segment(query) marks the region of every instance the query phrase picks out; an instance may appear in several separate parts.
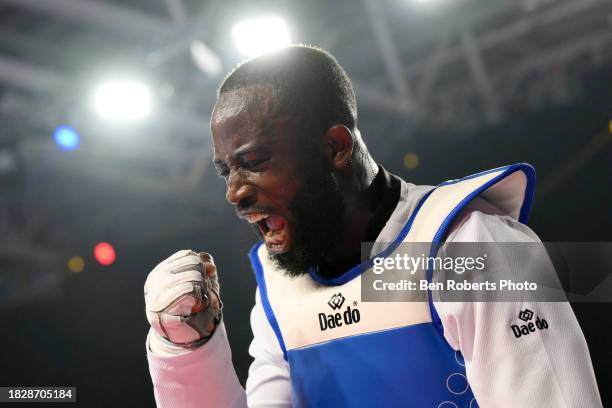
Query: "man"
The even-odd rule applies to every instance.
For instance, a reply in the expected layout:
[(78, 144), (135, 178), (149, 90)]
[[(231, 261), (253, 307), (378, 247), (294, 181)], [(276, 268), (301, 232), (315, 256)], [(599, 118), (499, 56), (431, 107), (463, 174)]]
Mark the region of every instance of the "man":
[[(369, 154), (358, 130), (356, 100), (348, 77), (332, 56), (314, 47), (294, 46), (247, 61), (234, 70), (221, 85), (211, 122), (215, 166), (228, 185), (226, 198), (236, 209), (237, 215), (253, 225), (264, 242), (253, 247), (250, 256), (259, 286), (250, 319), (254, 336), (249, 351), (254, 358), (244, 392), (236, 377), (221, 315), (221, 303), (214, 262), (209, 254), (181, 250), (161, 263), (150, 273), (145, 286), (146, 312), (152, 328), (147, 339), (147, 351), (157, 404), (161, 407), (412, 406), (417, 407), (601, 407), (587, 346), (570, 307), (564, 303), (496, 303), (428, 301), (422, 302), (360, 302), (360, 275), (372, 266), (373, 258), (388, 258), (401, 242), (539, 242), (537, 236), (524, 225), (533, 191), (533, 169), (526, 165), (507, 166), (434, 188), (410, 184), (387, 172)], [(549, 330), (517, 339), (509, 327), (526, 308), (551, 322)], [(376, 242), (377, 252), (362, 262), (361, 242)], [(350, 314), (348, 318), (341, 313), (319, 316), (322, 306)], [(518, 269), (530, 267), (524, 258), (512, 266)]]

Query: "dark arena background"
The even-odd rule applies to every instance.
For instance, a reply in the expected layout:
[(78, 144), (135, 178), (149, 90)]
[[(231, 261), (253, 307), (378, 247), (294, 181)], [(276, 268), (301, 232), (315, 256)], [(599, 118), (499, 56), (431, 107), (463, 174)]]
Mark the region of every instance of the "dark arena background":
[[(246, 57), (289, 43), (320, 45), (336, 56), (353, 80), (359, 107), (359, 127), (375, 159), (389, 170), (415, 184), (433, 184), (513, 162), (531, 162), (538, 172), (538, 185), (530, 225), (544, 241), (612, 241), (612, 0), (351, 0), (319, 1), (105, 0), (0, 0), (0, 386), (77, 386), (78, 407), (144, 407), (155, 406), (144, 346), (148, 325), (144, 312), (143, 285), (148, 272), (160, 261), (181, 248), (211, 251), (219, 268), (226, 323), (237, 373), (244, 383), (250, 361), (247, 349), (252, 336), (248, 316), (254, 301), (255, 280), (245, 255), (257, 238), (224, 200), (225, 185), (212, 168), (209, 121), (217, 87), (224, 75)], [(612, 406), (611, 303), (573, 303), (573, 307), (588, 342), (604, 406)]]

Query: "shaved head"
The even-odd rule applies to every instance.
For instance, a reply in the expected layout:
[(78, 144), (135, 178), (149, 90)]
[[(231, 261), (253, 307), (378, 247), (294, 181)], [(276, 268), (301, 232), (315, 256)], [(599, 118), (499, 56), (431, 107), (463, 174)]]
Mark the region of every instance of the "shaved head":
[(346, 73), (332, 55), (316, 47), (301, 45), (297, 45), (284, 48), (278, 51), (248, 60), (240, 65), (227, 76), (219, 88), (218, 96), (243, 88), (261, 85), (270, 87), (274, 99), (280, 109), (280, 113), (289, 113), (297, 118), (301, 126), (307, 127), (310, 132), (324, 132), (333, 125), (341, 124), (352, 130), (356, 126), (357, 116), (357, 107), (351, 82)]

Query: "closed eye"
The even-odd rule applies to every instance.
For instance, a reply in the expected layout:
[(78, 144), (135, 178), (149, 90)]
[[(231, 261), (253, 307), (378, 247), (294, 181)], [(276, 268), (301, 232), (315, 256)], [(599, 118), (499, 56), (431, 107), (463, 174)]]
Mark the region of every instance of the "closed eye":
[[(261, 168), (264, 164), (270, 160), (270, 156), (257, 159), (247, 160), (242, 159), (236, 167), (240, 168), (245, 171), (260, 172), (265, 169)], [(214, 161), (214, 165), (217, 172), (218, 176), (225, 179), (229, 176), (230, 172), (230, 167), (225, 163), (221, 161)]]
[(271, 159), (267, 158), (263, 158), (261, 159), (260, 159), (245, 161), (244, 166), (247, 170), (256, 171), (260, 171), (261, 169), (257, 168)]

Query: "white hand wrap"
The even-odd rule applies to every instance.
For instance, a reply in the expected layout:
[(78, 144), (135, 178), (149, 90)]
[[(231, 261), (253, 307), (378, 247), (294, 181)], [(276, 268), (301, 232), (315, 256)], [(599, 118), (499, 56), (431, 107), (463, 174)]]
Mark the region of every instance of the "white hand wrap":
[(193, 347), (202, 344), (211, 336), (221, 319), (221, 311), (222, 305), (219, 295), (219, 285), (216, 270), (211, 256), (206, 253), (197, 253), (190, 250), (182, 250), (174, 254), (156, 266), (148, 275), (144, 288), (147, 319), (155, 331), (163, 338), (178, 346), (187, 347)]

